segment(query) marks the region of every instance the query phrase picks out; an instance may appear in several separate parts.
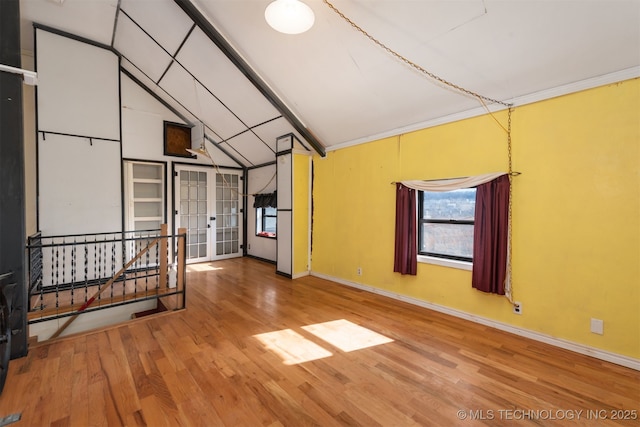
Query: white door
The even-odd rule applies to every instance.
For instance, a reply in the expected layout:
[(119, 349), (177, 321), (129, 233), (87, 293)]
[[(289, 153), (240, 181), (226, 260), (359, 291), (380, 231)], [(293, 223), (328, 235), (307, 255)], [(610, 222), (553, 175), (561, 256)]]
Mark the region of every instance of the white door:
[(175, 183), (176, 229), (183, 227), (187, 229), (187, 263), (193, 263), (241, 256), (240, 245), (241, 227), (239, 185), (239, 174), (234, 172), (228, 173), (216, 174), (212, 169), (194, 166), (178, 165), (176, 169)]
[(223, 172), (216, 174), (216, 189), (215, 204), (216, 208), (215, 223), (215, 249), (212, 259), (223, 259), (241, 256), (242, 220), (241, 213), (242, 205), (240, 179), (240, 174), (237, 172)]

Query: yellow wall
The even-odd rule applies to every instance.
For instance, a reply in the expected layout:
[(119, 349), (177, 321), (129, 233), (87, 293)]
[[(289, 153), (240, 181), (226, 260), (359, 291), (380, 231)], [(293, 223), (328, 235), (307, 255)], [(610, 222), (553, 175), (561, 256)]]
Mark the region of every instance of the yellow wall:
[[(523, 173), (513, 181), (513, 298), (522, 303), (523, 315), (515, 315), (506, 298), (482, 293), (471, 288), (471, 272), (428, 264), (419, 263), (417, 277), (403, 276), (393, 272), (395, 192), (391, 182), (406, 179), (429, 179), (463, 176), (507, 170), (506, 135), (489, 116), (478, 117), (331, 152), (324, 158), (314, 157), (314, 212), (312, 270), (318, 273), (404, 295), (563, 339), (623, 355), (640, 358), (640, 110), (640, 79), (635, 79), (519, 107), (513, 113), (513, 168)], [(591, 317), (604, 320), (604, 336), (590, 333)], [(506, 125), (506, 111), (495, 116)], [(362, 277), (356, 274), (358, 266), (362, 268)]]
[(293, 170), (292, 174), (293, 184), (293, 256), (292, 276), (304, 274), (308, 274), (309, 268), (308, 264), (309, 254), (309, 221), (310, 175), (310, 156), (305, 154), (297, 154), (293, 153)]

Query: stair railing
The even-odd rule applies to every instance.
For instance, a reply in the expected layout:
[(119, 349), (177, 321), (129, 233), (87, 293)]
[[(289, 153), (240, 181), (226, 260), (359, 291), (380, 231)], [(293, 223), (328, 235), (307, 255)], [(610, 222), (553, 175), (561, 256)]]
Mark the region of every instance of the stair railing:
[[(39, 233), (29, 238), (27, 247), (30, 269), (29, 280), (30, 286), (28, 323), (30, 324), (68, 317), (66, 321), (51, 338), (57, 337), (81, 314), (153, 299), (161, 300), (165, 306), (175, 310), (185, 308), (185, 251), (186, 230), (180, 228), (177, 235), (169, 235), (167, 227), (164, 223), (160, 230), (69, 235), (63, 236), (43, 236)], [(169, 274), (176, 274), (175, 280), (168, 280)], [(169, 296), (176, 296), (175, 300), (169, 300)], [(169, 251), (169, 242), (173, 243)]]

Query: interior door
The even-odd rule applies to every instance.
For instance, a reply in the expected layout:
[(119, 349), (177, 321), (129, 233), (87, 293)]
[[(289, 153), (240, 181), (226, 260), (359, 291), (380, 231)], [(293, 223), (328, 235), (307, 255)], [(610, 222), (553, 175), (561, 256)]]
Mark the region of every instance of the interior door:
[(242, 234), (242, 223), (241, 219), (242, 207), (241, 189), (240, 182), (240, 176), (238, 172), (224, 172), (216, 174), (216, 184), (215, 201), (216, 209), (215, 232), (215, 252), (212, 259), (223, 259), (241, 256), (241, 248), (240, 241)]
[(241, 256), (240, 238), (242, 234), (241, 225), (241, 217), (240, 176), (238, 172), (216, 173), (210, 168), (185, 165), (177, 165), (175, 179), (176, 232), (179, 227), (187, 228), (187, 248), (186, 253), (187, 263), (194, 263)]

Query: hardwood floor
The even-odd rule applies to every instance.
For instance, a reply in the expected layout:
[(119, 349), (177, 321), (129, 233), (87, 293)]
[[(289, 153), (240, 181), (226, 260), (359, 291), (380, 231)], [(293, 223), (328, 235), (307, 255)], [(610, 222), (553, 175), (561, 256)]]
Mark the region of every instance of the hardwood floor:
[(14, 426), (175, 426), (323, 426), (346, 425), (375, 426), (423, 426), (640, 425), (640, 372), (635, 371), (421, 308), (312, 277), (292, 281), (275, 274), (273, 265), (245, 258), (191, 266), (187, 275), (187, 310), (135, 321), (129, 324), (34, 346), (26, 357), (11, 362), (5, 390), (0, 397), (0, 417), (19, 412), (23, 418)]

